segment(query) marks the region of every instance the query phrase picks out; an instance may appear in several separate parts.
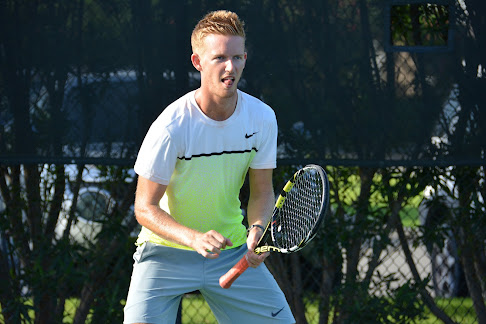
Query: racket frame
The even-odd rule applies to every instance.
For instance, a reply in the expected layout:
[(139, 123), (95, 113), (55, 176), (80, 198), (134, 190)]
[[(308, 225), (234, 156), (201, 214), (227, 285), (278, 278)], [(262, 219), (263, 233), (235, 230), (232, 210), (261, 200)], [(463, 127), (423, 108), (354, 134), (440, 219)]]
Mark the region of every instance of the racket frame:
[[(317, 165), (310, 164), (294, 173), (293, 177), (289, 180), (287, 182), (276, 200), (275, 206), (272, 215), (272, 219), (267, 225), (254, 251), (257, 254), (268, 252), (293, 253), (298, 251), (308, 244), (316, 235), (319, 227), (326, 215), (329, 203), (329, 183), (327, 175), (323, 168)], [(276, 216), (283, 206), (288, 194), (297, 182), (300, 176), (304, 173), (306, 168), (314, 168), (319, 174), (323, 183), (323, 191), (318, 219), (313, 228), (301, 242), (296, 246), (287, 249), (275, 246), (275, 241), (273, 233), (273, 226), (275, 223)], [(231, 285), (249, 266), (245, 255), (236, 265), (220, 278), (220, 286), (226, 289), (230, 287)]]

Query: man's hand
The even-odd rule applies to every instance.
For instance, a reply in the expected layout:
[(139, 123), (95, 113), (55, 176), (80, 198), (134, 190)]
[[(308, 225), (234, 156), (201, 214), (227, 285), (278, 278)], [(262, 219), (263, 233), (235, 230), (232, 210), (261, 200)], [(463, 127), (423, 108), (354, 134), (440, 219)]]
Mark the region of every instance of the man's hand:
[(263, 234), (263, 230), (258, 227), (253, 227), (250, 231), (248, 235), (247, 241), (248, 251), (246, 255), (247, 260), (250, 267), (256, 268), (268, 257), (270, 253), (266, 252), (261, 254), (256, 254), (254, 251), (260, 239)]
[(198, 233), (195, 238), (191, 247), (200, 254), (205, 257), (210, 259), (214, 259), (218, 257), (222, 250), (228, 246), (232, 246), (233, 244), (229, 238), (226, 238), (221, 234), (213, 230), (211, 230), (205, 233)]

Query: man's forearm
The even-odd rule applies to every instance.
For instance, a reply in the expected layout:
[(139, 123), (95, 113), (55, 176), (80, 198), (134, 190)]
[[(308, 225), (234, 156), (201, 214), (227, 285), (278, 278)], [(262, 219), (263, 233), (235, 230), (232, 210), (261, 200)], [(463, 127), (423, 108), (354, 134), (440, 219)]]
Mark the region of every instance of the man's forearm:
[(258, 195), (258, 197), (253, 197), (251, 194), (248, 204), (247, 217), (249, 226), (256, 224), (266, 227), (271, 217), (274, 205), (274, 195), (273, 191)]
[(189, 247), (194, 240), (194, 236), (196, 235), (196, 231), (184, 226), (176, 221), (173, 217), (158, 206), (144, 206), (146, 207), (136, 209), (136, 217), (138, 222), (143, 226), (162, 238), (175, 243)]

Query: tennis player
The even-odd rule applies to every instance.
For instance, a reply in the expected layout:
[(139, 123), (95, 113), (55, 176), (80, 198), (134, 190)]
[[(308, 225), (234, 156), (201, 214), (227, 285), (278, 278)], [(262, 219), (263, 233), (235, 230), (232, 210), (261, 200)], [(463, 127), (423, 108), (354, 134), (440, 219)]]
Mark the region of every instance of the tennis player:
[[(208, 14), (198, 22), (191, 36), (192, 51), (191, 60), (201, 77), (200, 87), (180, 98), (166, 108), (151, 126), (140, 149), (134, 168), (139, 177), (135, 201), (135, 214), (142, 228), (137, 241), (132, 278), (124, 311), (124, 323), (175, 323), (182, 294), (199, 290), (209, 305), (219, 323), (295, 323), (294, 319), (284, 295), (263, 262), (269, 253), (258, 255), (253, 252), (272, 213), (275, 198), (272, 183), (272, 172), (276, 165), (277, 125), (274, 111), (261, 101), (237, 89), (247, 59), (244, 24), (234, 12), (216, 11)], [(219, 279), (245, 254), (251, 267), (228, 290), (219, 287)], [(240, 207), (239, 192), (249, 172), (250, 195), (247, 211), (249, 230), (242, 224), (243, 216)]]

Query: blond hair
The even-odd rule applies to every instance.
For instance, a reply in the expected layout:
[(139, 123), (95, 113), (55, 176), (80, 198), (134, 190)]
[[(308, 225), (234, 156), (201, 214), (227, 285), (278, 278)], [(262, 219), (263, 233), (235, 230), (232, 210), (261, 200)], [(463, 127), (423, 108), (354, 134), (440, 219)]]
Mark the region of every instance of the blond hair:
[(203, 46), (204, 38), (211, 34), (215, 34), (231, 36), (239, 36), (246, 39), (246, 36), (244, 28), (244, 22), (240, 20), (237, 14), (233, 12), (224, 10), (220, 10), (218, 11), (214, 11), (209, 13), (198, 22), (193, 31), (191, 37), (191, 42), (193, 53), (195, 53)]

